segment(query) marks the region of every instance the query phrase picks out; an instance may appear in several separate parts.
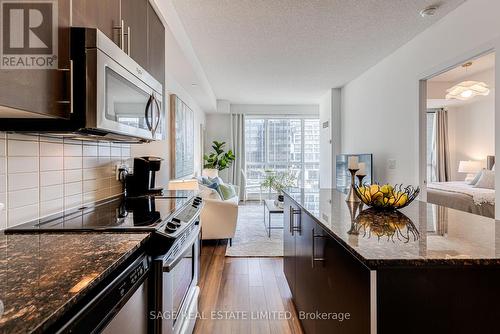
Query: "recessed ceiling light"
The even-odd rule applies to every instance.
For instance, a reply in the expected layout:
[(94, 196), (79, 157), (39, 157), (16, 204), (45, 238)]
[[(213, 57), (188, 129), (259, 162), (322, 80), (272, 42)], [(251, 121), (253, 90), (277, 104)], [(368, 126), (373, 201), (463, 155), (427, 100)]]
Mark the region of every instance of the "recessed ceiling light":
[(439, 7), (439, 5), (432, 5), (425, 8), (420, 11), (420, 15), (423, 17), (434, 16)]

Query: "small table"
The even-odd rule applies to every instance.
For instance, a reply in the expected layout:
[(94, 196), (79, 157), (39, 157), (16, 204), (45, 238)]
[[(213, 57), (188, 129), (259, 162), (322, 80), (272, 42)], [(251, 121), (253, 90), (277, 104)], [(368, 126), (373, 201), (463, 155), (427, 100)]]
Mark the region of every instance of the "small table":
[[(267, 230), (268, 230), (268, 236), (270, 239), (271, 233), (271, 229), (283, 229), (284, 227), (283, 225), (279, 226), (271, 226), (271, 215), (274, 214), (282, 214), (284, 211), (284, 209), (275, 205), (275, 201), (273, 200), (265, 200), (264, 203), (264, 225)], [(266, 226), (266, 207), (268, 211), (268, 223)]]

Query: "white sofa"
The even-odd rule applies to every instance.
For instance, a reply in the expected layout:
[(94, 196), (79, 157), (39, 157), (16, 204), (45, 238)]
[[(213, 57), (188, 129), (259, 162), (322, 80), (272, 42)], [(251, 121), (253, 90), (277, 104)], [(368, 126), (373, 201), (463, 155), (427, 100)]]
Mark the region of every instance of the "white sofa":
[[(239, 197), (237, 196), (227, 200), (222, 199), (216, 190), (200, 185), (200, 195), (204, 201), (204, 205), (201, 211), (200, 218), (202, 229), (201, 235), (202, 240), (219, 239), (229, 239), (230, 246), (232, 246), (232, 239), (235, 234), (238, 217), (238, 211)], [(235, 186), (236, 194), (238, 194), (239, 190), (237, 186)]]

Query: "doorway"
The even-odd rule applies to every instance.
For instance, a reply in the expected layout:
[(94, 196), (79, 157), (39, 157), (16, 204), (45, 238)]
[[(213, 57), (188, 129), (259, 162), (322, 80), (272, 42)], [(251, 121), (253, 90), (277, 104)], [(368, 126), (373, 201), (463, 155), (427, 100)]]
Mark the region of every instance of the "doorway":
[(488, 217), (495, 217), (495, 53), (491, 52), (466, 61), (446, 71), (433, 76), (426, 81), (425, 120), (425, 145), (425, 161), (424, 182), (426, 186), (426, 198), (428, 202)]

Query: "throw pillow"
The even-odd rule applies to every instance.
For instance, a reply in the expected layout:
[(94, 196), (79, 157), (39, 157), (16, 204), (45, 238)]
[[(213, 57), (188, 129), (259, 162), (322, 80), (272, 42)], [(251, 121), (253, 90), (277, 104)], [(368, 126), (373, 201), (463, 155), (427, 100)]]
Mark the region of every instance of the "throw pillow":
[(495, 172), (490, 170), (483, 170), (481, 174), (481, 176), (478, 181), (473, 187), (477, 188), (494, 189), (495, 189)]
[(467, 182), (470, 185), (475, 185), (479, 180), (482, 174), (483, 170), (482, 170), (478, 172), (473, 179)]
[(213, 178), (208, 177), (209, 182), (214, 183), (220, 184), (224, 184), (223, 180), (218, 176), (217, 176)]
[(199, 196), (200, 196), (204, 199), (209, 199), (220, 200), (222, 199), (219, 193), (215, 190), (208, 187), (204, 185), (199, 185)]
[(221, 196), (224, 200), (227, 200), (232, 198), (236, 196), (236, 193), (234, 188), (233, 185), (227, 184), (220, 184), (218, 189)]

